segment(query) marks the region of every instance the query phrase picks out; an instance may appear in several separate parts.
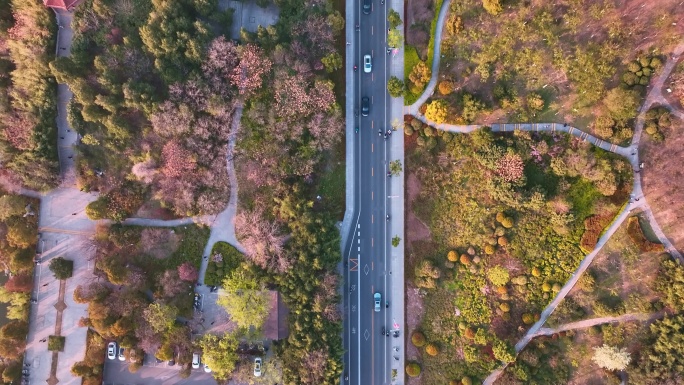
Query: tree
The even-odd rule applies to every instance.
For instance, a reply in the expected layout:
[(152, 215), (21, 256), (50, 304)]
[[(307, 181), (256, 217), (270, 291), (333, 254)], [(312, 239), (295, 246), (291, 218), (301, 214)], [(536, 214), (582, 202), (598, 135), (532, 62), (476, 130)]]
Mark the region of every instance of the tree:
[(261, 87), (264, 77), (271, 71), (272, 62), (259, 46), (248, 44), (238, 48), (239, 56), (239, 65), (235, 67), (230, 78), (233, 85), (237, 87), (240, 94), (249, 97)]
[(429, 81), (431, 77), (431, 71), (424, 61), (419, 61), (413, 68), (409, 76), (409, 80), (417, 87), (422, 89)]
[(336, 51), (327, 55), (321, 59), (321, 61), (325, 67), (327, 72), (331, 73), (342, 68), (343, 64), (343, 60), (340, 54)]
[(235, 368), (235, 365), (238, 359), (237, 351), (238, 343), (237, 339), (229, 333), (226, 333), (221, 336), (217, 336), (212, 334), (206, 334), (200, 339), (198, 343), (203, 353), (203, 360), (212, 370), (214, 377), (218, 380), (226, 380)]
[(414, 331), (411, 335), (411, 341), (413, 345), (417, 347), (421, 347), (425, 345), (426, 344), (426, 340), (425, 336), (422, 332), (418, 331)]
[(89, 203), (86, 207), (86, 214), (90, 220), (98, 220), (106, 218), (109, 202), (107, 198), (103, 196), (99, 196), (96, 200)]
[(224, 307), (231, 318), (240, 328), (248, 328), (251, 326), (257, 329), (261, 328), (270, 311), (270, 296), (268, 291), (264, 287), (255, 274), (247, 269), (244, 264), (223, 281), (223, 285), (226, 295), (220, 296), (217, 301), (218, 304)]
[(395, 160), (390, 162), (389, 168), (392, 176), (398, 176), (402, 171), (402, 165), (400, 160)]
[(391, 8), (388, 12), (387, 20), (388, 20), (390, 29), (395, 29), (402, 24), (401, 16), (398, 12)]
[(661, 262), (660, 268), (655, 287), (660, 294), (664, 304), (672, 309), (676, 312), (684, 311), (684, 268), (677, 262), (668, 258)]
[(10, 292), (15, 292), (28, 293), (32, 290), (33, 286), (33, 279), (30, 275), (24, 274), (18, 274), (10, 277), (5, 284), (5, 289)]
[(507, 342), (498, 339), (493, 342), (492, 351), (495, 358), (500, 361), (507, 363), (514, 362), (515, 360), (515, 351), (513, 347)]
[(631, 360), (630, 355), (625, 348), (622, 349), (604, 344), (603, 346), (594, 348), (594, 353), (592, 360), (600, 367), (611, 371), (618, 370), (618, 371), (623, 370), (628, 366)]
[(502, 0), (483, 0), (482, 2), (485, 10), (492, 15), (496, 15), (495, 16), (499, 14), (503, 11)]
[(492, 268), (487, 272), (487, 277), (493, 285), (498, 286), (503, 286), (507, 284), (509, 280), (509, 273), (507, 269), (501, 266), (496, 266)]
[(608, 91), (603, 102), (604, 105), (609, 112), (611, 117), (616, 121), (625, 123), (636, 116), (639, 100), (639, 94), (635, 91), (617, 87)]
[(392, 238), (391, 243), (393, 247), (398, 247), (400, 243), (401, 239), (399, 236), (396, 236)]
[(61, 280), (67, 279), (71, 277), (73, 272), (73, 261), (65, 259), (62, 257), (58, 257), (51, 260), (49, 264), (49, 268), (53, 273), (56, 279)]
[(261, 268), (278, 272), (286, 272), (290, 267), (291, 263), (283, 249), (286, 236), (281, 233), (280, 226), (275, 222), (264, 219), (264, 214), (261, 208), (256, 208), (255, 210), (249, 211), (242, 210), (235, 216), (235, 230), (238, 238), (245, 250), (246, 257), (255, 264)]
[(388, 93), (393, 97), (399, 97), (403, 95), (405, 86), (404, 82), (395, 76), (391, 76), (389, 80), (388, 79), (387, 87)]
[(421, 368), (419, 364), (415, 362), (411, 362), (406, 365), (406, 369), (405, 370), (408, 376), (411, 377), (415, 377), (419, 376), (421, 372)]
[(20, 196), (14, 195), (3, 195), (0, 199), (0, 221), (5, 221), (11, 217), (24, 215), (26, 212), (25, 206), (26, 207), (29, 201), (25, 198)]
[(462, 100), (463, 109), (462, 116), (463, 120), (467, 123), (472, 123), (479, 112), (483, 111), (485, 109), (485, 105), (474, 96), (467, 93), (463, 95)]
[(174, 326), (176, 318), (178, 314), (178, 310), (176, 307), (157, 303), (151, 303), (143, 312), (143, 316), (153, 330), (157, 333), (163, 333), (170, 329)]
[(25, 341), (28, 333), (28, 325), (26, 321), (13, 320), (8, 323), (1, 328), (0, 329), (0, 334), (2, 338), (9, 339)]
[(446, 101), (440, 99), (432, 101), (428, 105), (425, 114), (425, 118), (437, 124), (440, 124), (446, 122), (448, 114), (448, 105)]
[(178, 273), (180, 278), (185, 281), (193, 282), (197, 281), (198, 277), (198, 272), (191, 262), (185, 262), (178, 267)]
[(522, 159), (520, 155), (515, 153), (511, 152), (507, 153), (496, 162), (496, 174), (498, 175), (507, 182), (517, 182), (523, 177), (524, 173), (524, 164)]
[(438, 87), (440, 94), (444, 95), (448, 95), (452, 93), (454, 91), (455, 87), (454, 82), (453, 82), (449, 80), (444, 80), (439, 82)]
[(401, 47), (404, 40), (403, 36), (400, 31), (395, 29), (391, 29), (388, 34), (387, 37), (387, 43), (390, 48), (396, 48)]

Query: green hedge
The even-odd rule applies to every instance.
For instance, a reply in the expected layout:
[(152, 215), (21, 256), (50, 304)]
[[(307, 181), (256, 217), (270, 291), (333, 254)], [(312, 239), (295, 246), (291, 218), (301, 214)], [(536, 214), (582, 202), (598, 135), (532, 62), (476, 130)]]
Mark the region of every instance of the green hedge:
[[(244, 256), (233, 246), (225, 242), (217, 242), (213, 247), (210, 255), (210, 259), (205, 276), (204, 283), (207, 285), (221, 285), (223, 279), (239, 266), (244, 259)], [(222, 261), (214, 261), (214, 256), (218, 254), (222, 255)]]

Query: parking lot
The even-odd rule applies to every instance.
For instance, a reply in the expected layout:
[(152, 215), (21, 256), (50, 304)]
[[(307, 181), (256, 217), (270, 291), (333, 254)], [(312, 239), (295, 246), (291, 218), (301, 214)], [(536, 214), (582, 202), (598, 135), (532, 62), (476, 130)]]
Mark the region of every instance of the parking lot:
[(143, 366), (135, 373), (130, 373), (128, 369), (129, 362), (125, 361), (113, 360), (106, 359), (104, 367), (103, 385), (159, 385), (182, 384), (215, 385), (216, 382), (210, 373), (206, 373), (201, 369), (193, 369), (189, 377), (184, 379), (179, 376), (180, 369), (180, 365), (168, 366), (167, 362), (158, 363), (156, 359), (149, 355), (145, 355)]

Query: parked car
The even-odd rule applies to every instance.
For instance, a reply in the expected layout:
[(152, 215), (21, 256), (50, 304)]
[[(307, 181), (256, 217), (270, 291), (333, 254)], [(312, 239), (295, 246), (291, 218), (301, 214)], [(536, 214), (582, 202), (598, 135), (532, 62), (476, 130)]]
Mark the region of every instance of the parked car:
[(254, 376), (259, 377), (262, 375), (262, 360), (260, 357), (256, 357), (254, 363)]
[(377, 291), (374, 295), (374, 311), (376, 312), (380, 312), (381, 304), (381, 294), (378, 292)]
[(371, 55), (367, 54), (368, 55), (364, 55), (364, 72), (367, 73), (371, 73), (372, 69), (372, 62)]
[(118, 359), (121, 361), (125, 361), (125, 357), (124, 353), (125, 349), (123, 347), (119, 347), (118, 354)]
[(107, 351), (107, 355), (108, 359), (113, 360), (116, 358), (117, 346), (116, 342), (111, 341), (108, 345)]
[(200, 355), (197, 353), (193, 353), (192, 360), (192, 368), (194, 369), (198, 369), (200, 366)]
[(204, 372), (209, 373), (211, 373), (211, 370), (207, 364), (204, 364)]

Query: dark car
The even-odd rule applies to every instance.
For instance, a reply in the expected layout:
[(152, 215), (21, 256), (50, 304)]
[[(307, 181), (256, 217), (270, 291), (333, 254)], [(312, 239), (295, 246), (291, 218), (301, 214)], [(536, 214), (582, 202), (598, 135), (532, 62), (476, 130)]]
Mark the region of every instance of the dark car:
[(371, 0), (363, 0), (363, 13), (366, 14), (370, 14), (371, 10)]
[(368, 116), (369, 114), (370, 105), (370, 101), (368, 97), (362, 97), (361, 106), (361, 112), (362, 116)]

